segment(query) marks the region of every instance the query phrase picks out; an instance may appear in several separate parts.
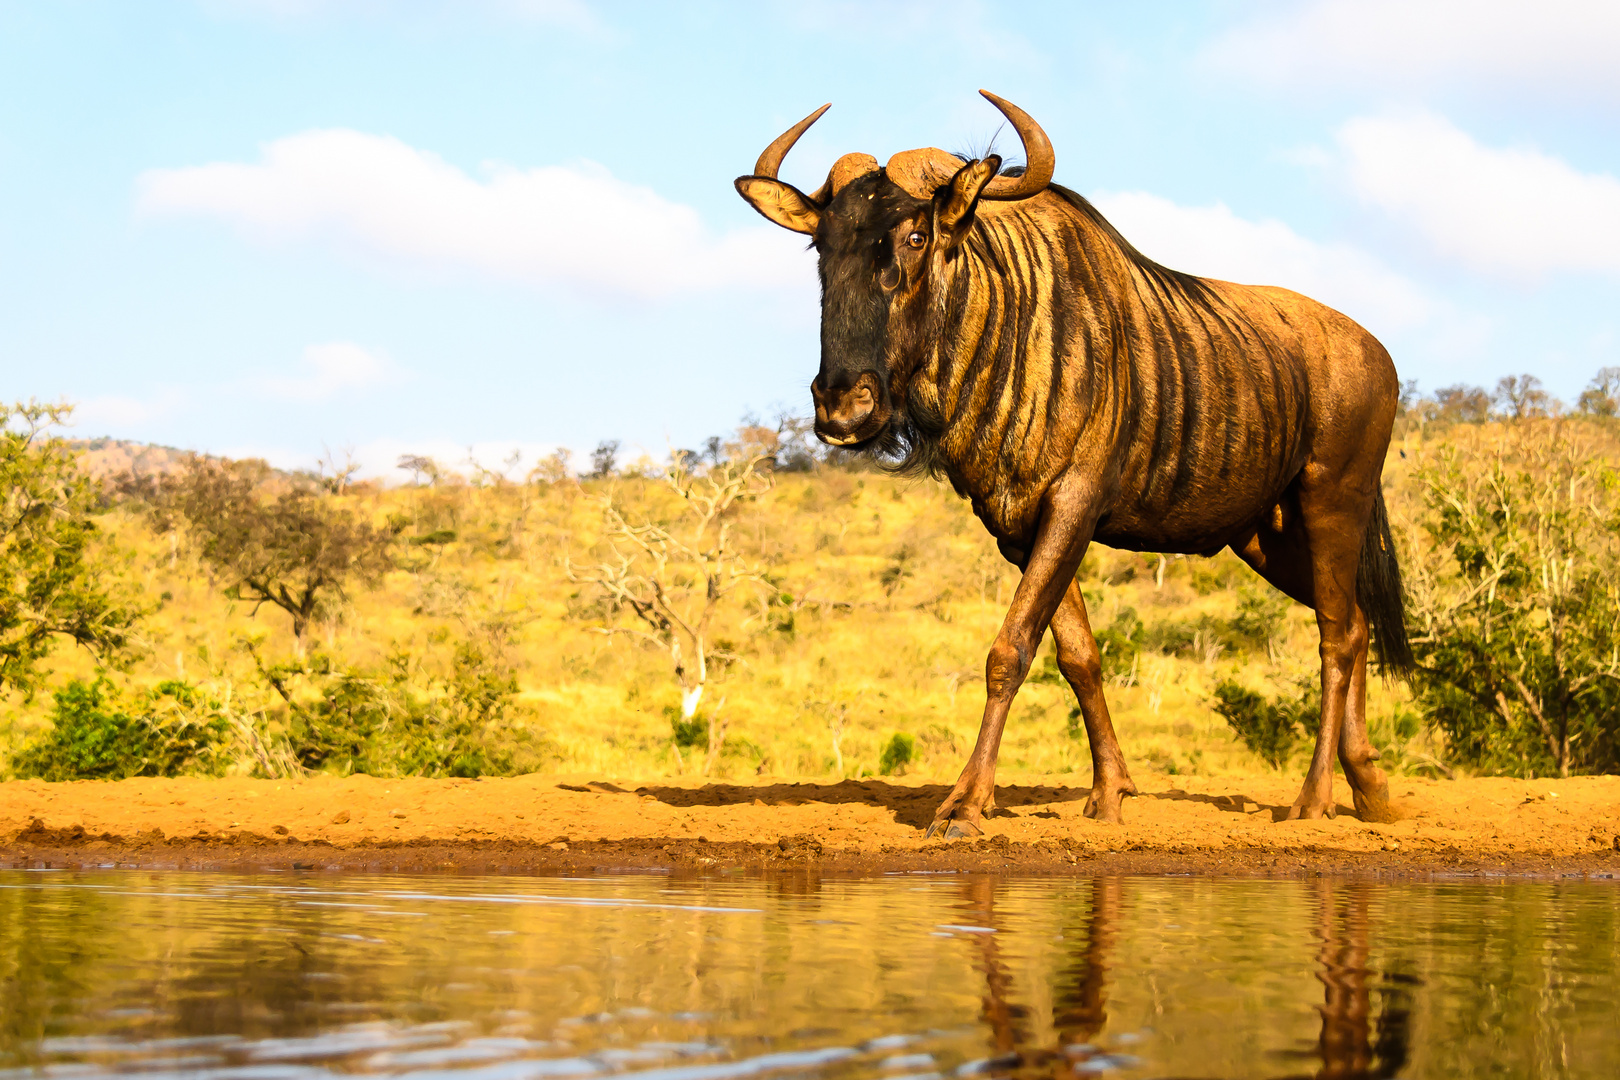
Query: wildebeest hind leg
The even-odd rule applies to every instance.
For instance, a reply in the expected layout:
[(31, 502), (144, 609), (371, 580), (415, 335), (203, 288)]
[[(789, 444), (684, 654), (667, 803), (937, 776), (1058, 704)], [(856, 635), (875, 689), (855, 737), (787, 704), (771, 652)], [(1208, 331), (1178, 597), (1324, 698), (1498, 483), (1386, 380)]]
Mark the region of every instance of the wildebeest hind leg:
[[(1290, 817), (1333, 816), (1332, 761), (1335, 750), (1351, 785), (1356, 812), (1364, 820), (1388, 820), (1387, 778), (1373, 763), (1378, 756), (1366, 733), (1366, 664), (1369, 633), (1366, 618), (1355, 601), (1354, 584), (1357, 554), (1348, 554), (1346, 537), (1355, 535), (1340, 522), (1341, 517), (1355, 518), (1340, 511), (1318, 515), (1310, 532), (1302, 521), (1293, 521), (1280, 533), (1262, 526), (1252, 535), (1233, 544), (1233, 550), (1274, 587), (1318, 612), (1322, 662), (1323, 722), (1310, 771), (1301, 794), (1290, 811)], [(1318, 589), (1324, 576), (1332, 587)], [(1335, 716), (1329, 718), (1330, 705), (1338, 704)], [(1326, 597), (1324, 605), (1317, 605), (1319, 591)], [(1313, 549), (1312, 533), (1316, 536), (1320, 552)], [(1324, 606), (1336, 614), (1325, 620)]]
[(995, 766), (1007, 714), (1037, 649), (1078, 569), (1095, 519), (1077, 499), (1055, 492), (1050, 495), (1011, 605), (986, 660), (986, 704), (976, 745), (955, 786), (938, 809), (924, 836), (943, 832), (946, 837), (979, 835), (982, 814), (993, 808)]
[(1367, 741), (1365, 729), (1365, 670), (1369, 633), (1368, 622), (1356, 599), (1356, 582), (1360, 551), (1372, 500), (1371, 493), (1358, 493), (1347, 478), (1322, 482), (1320, 487), (1302, 486), (1300, 501), (1302, 523), (1309, 541), (1312, 590), (1320, 638), (1322, 711), (1317, 743), (1304, 786), (1289, 813), (1289, 818), (1333, 816), (1332, 784), (1334, 757), (1341, 756), (1362, 813), (1387, 802), (1387, 781), (1371, 760), (1377, 756)]
[(1366, 615), (1358, 606), (1355, 615), (1359, 627), (1352, 636), (1359, 642), (1358, 652), (1351, 666), (1351, 678), (1338, 748), (1339, 761), (1350, 783), (1355, 810), (1360, 820), (1386, 822), (1399, 819), (1389, 802), (1387, 776), (1374, 764), (1380, 756), (1368, 737), (1366, 717), (1366, 691), (1368, 646), (1370, 635)]
[(1093, 762), (1092, 788), (1084, 810), (1086, 816), (1107, 822), (1120, 823), (1123, 796), (1137, 794), (1137, 789), (1130, 777), (1111, 720), (1102, 687), (1101, 655), (1090, 626), (1082, 595), (1077, 582), (1071, 581), (1051, 623), (1057, 646), (1058, 667), (1076, 694), (1085, 724)]
[[(1374, 762), (1380, 757), (1367, 736), (1367, 619), (1355, 606), (1348, 635), (1355, 652), (1349, 661), (1349, 683), (1338, 732), (1338, 756), (1362, 821), (1380, 821), (1388, 817), (1388, 781)], [(1293, 520), (1280, 534), (1263, 526), (1233, 544), (1233, 551), (1274, 587), (1308, 607), (1315, 608), (1315, 573), (1309, 540), (1303, 524)], [(1328, 758), (1325, 786), (1319, 773), (1306, 781), (1306, 793), (1315, 791), (1319, 796), (1310, 810), (1332, 815), (1332, 758)], [(1305, 808), (1303, 801), (1296, 801), (1292, 815), (1318, 816)], [(1324, 650), (1324, 692), (1328, 684), (1328, 653)], [(1317, 758), (1324, 756), (1324, 746), (1318, 744)], [(1324, 644), (1329, 639), (1324, 627)], [(1312, 772), (1318, 772), (1314, 758)]]

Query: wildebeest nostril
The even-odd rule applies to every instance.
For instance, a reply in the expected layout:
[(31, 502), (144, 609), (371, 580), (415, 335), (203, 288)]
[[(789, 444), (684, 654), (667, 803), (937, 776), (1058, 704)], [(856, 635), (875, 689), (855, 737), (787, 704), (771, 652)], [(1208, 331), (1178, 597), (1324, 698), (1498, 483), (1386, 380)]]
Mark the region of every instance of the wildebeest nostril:
[(870, 424), (879, 407), (877, 376), (868, 371), (859, 376), (852, 386), (839, 389), (827, 389), (819, 378), (812, 385), (812, 395), (815, 403), (816, 431), (823, 440), (835, 445), (850, 445), (871, 437)]

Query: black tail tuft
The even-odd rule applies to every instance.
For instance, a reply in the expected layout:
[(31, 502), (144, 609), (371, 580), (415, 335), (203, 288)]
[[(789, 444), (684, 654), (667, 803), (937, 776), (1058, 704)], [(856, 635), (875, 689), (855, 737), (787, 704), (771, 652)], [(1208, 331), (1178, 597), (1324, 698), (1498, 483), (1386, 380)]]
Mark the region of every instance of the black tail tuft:
[(1382, 672), (1387, 675), (1408, 676), (1415, 668), (1415, 661), (1407, 635), (1404, 619), (1404, 598), (1401, 575), (1390, 530), (1384, 498), (1381, 490), (1376, 497), (1365, 535), (1357, 575), (1357, 601), (1367, 617), (1372, 634), (1375, 655)]

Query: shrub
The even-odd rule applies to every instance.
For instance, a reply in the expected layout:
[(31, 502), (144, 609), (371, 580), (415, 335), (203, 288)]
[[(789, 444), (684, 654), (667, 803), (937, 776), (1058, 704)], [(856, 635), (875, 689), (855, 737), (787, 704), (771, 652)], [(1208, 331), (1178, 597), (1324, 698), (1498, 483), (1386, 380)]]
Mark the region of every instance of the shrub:
[(501, 740), (518, 683), (506, 666), (488, 660), (478, 648), (465, 642), (457, 648), (448, 678), (421, 678), (409, 654), (396, 653), (382, 670), (339, 670), (325, 654), (275, 665), (259, 664), (261, 674), (285, 702), (286, 734), (293, 754), (303, 768), (330, 772), (451, 777), (510, 774), (517, 770), (512, 751)]
[[(1121, 678), (1129, 676), (1134, 670), (1143, 645), (1146, 631), (1134, 608), (1122, 609), (1108, 627), (1093, 632), (1100, 652), (1103, 678)], [(1025, 680), (1029, 683), (1068, 686), (1058, 666), (1055, 649), (1044, 653), (1032, 666)]]
[(1238, 588), (1237, 611), (1229, 617), (1202, 612), (1195, 620), (1166, 620), (1138, 631), (1135, 638), (1140, 646), (1168, 655), (1226, 652), (1230, 654), (1271, 653), (1280, 634), (1291, 602), (1286, 596), (1264, 584), (1246, 584)]
[(1127, 607), (1120, 611), (1109, 626), (1094, 635), (1101, 653), (1102, 672), (1105, 678), (1116, 678), (1129, 675), (1134, 669), (1145, 637), (1145, 627), (1134, 609)]
[(219, 774), (228, 763), (234, 741), (229, 722), (187, 683), (168, 680), (143, 696), (132, 711), (125, 710), (113, 685), (104, 678), (90, 683), (76, 679), (55, 694), (52, 731), (14, 755), (12, 766), (16, 776), (56, 781), (79, 779), (121, 779), (137, 776), (174, 776), (190, 773)]
[(687, 749), (698, 746), (708, 746), (708, 720), (700, 714), (695, 714), (689, 719), (683, 719), (677, 706), (670, 705), (665, 707), (664, 712), (671, 724), (672, 738), (678, 748)]
[(1320, 714), (1320, 689), (1313, 683), (1302, 684), (1296, 694), (1270, 698), (1227, 678), (1216, 685), (1214, 706), (1249, 750), (1279, 770), (1285, 765), (1294, 748)]
[(879, 762), (880, 771), (884, 775), (891, 775), (901, 771), (913, 761), (915, 752), (915, 737), (908, 733), (896, 732), (881, 751)]
[(1229, 644), (1269, 652), (1282, 627), (1292, 601), (1285, 595), (1264, 583), (1257, 585), (1246, 585), (1239, 588), (1238, 611), (1227, 623), (1227, 639)]
[(1448, 446), (1414, 471), (1429, 511), (1421, 523), (1430, 543), (1413, 543), (1406, 557), (1418, 669), (1414, 678), (1417, 700), (1431, 721), (1445, 732), (1447, 754), (1457, 760), (1495, 771), (1556, 773), (1620, 771), (1620, 497), (1620, 473), (1600, 461), (1558, 421), (1526, 421), (1502, 426), (1472, 447)]
[(0, 403), (0, 693), (16, 690), (31, 696), (50, 674), (43, 662), (59, 639), (67, 638), (88, 649), (102, 662), (116, 665), (133, 659), (139, 651), (132, 631), (143, 613), (128, 594), (127, 584), (118, 581), (108, 542), (97, 525), (98, 499), (94, 484), (79, 470), (72, 452), (49, 431), (66, 422), (71, 410), (64, 406)]

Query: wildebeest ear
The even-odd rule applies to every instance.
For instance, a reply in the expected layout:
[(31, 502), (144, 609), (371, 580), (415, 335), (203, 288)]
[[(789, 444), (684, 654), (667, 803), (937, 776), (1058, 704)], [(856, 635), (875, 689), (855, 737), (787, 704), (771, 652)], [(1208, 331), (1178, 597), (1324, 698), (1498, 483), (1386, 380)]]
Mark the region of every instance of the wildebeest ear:
[(734, 181), (739, 194), (767, 219), (785, 228), (801, 233), (813, 235), (819, 222), (820, 211), (809, 198), (792, 186), (775, 179), (756, 176), (743, 176)]
[(982, 191), (999, 170), (1002, 159), (995, 154), (968, 164), (954, 175), (949, 183), (939, 188), (934, 195), (936, 240), (947, 248), (956, 245), (971, 224), (973, 211)]

